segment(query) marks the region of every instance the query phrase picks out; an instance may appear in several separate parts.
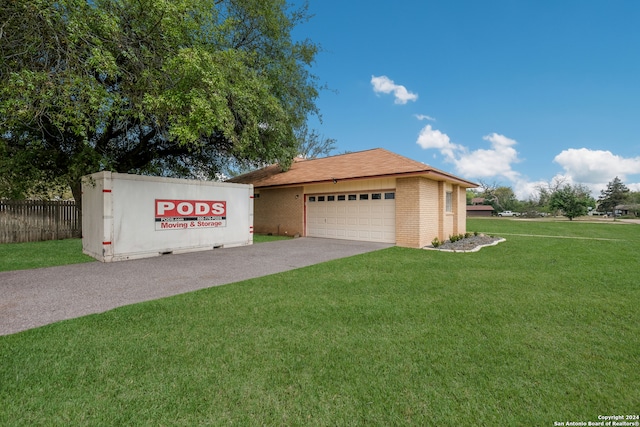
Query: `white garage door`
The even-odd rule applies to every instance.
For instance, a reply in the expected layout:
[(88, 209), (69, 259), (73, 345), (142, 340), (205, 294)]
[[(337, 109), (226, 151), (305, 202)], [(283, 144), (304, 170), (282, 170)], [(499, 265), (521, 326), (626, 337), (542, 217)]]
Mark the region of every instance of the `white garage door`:
[(306, 196), (306, 236), (315, 237), (395, 243), (395, 193), (391, 191), (373, 191), (348, 194), (319, 194)]

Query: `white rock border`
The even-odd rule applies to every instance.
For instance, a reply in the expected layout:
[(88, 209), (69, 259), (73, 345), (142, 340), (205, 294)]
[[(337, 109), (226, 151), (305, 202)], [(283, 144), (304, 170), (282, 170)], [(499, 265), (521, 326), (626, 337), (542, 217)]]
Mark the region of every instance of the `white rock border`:
[(476, 246), (476, 247), (470, 250), (465, 250), (445, 249), (441, 249), (427, 246), (422, 248), (426, 250), (431, 250), (444, 252), (465, 253), (469, 253), (476, 252), (485, 247), (494, 246), (498, 244), (506, 241), (506, 239), (502, 238), (500, 238), (500, 239), (488, 244)]

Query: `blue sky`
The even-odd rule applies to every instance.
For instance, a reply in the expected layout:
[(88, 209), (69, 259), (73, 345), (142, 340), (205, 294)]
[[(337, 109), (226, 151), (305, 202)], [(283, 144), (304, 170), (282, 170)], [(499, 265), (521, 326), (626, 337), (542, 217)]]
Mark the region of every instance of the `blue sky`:
[(295, 37), (308, 37), (323, 48), (311, 70), (328, 89), (317, 99), (323, 122), (310, 124), (325, 137), (337, 139), (335, 154), (381, 147), (477, 182), (512, 186), (519, 198), (527, 198), (534, 188), (561, 177), (565, 182), (586, 184), (597, 194), (617, 175), (631, 190), (640, 190), (640, 1), (632, 0), (466, 0), (410, 1), (352, 0), (310, 0), (309, 11), (315, 17), (295, 30)]

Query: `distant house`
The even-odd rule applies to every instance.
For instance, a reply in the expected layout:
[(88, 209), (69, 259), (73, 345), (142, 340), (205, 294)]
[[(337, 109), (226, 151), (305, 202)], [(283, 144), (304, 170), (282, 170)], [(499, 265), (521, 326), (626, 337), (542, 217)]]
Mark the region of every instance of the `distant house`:
[(495, 211), (491, 205), (467, 205), (466, 210), (467, 216), (472, 217), (489, 217), (493, 215)]
[(495, 212), (494, 208), (490, 205), (485, 205), (485, 198), (472, 198), (472, 205), (467, 205), (466, 208), (467, 216), (474, 217), (488, 217), (492, 216)]
[(254, 185), (254, 232), (267, 233), (392, 243), (402, 246), (419, 248), (429, 245), (435, 237), (445, 241), (450, 235), (464, 233), (466, 229), (466, 188), (476, 188), (478, 184), (380, 148), (317, 159), (295, 159), (289, 171), (282, 171), (278, 165), (273, 165), (230, 179), (230, 182)]
[(618, 205), (614, 207), (614, 213), (615, 215), (628, 216), (628, 215), (639, 216), (640, 210), (640, 204), (633, 204), (629, 205)]

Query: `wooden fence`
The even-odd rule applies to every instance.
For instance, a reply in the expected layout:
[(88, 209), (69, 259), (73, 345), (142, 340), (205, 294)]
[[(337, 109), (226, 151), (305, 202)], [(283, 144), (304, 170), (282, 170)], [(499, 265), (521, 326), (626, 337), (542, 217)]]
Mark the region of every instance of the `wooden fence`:
[(16, 201), (0, 200), (0, 243), (27, 242), (81, 237), (81, 218), (80, 213), (76, 208), (76, 201), (48, 201), (28, 200)]

